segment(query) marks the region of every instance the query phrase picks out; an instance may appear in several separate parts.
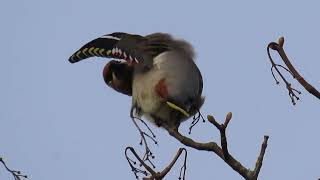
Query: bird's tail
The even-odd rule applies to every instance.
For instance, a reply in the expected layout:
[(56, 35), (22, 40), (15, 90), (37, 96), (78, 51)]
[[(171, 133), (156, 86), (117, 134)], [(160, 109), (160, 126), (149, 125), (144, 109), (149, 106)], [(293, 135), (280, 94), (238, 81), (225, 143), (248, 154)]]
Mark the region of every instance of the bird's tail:
[[(119, 49), (116, 49), (116, 45), (124, 36), (128, 35), (127, 33), (117, 32), (114, 33), (105, 35), (91, 41), (83, 46), (70, 57), (69, 60), (70, 63), (75, 63), (87, 58), (95, 56), (99, 57), (116, 58), (120, 58), (118, 57), (120, 54)], [(121, 55), (123, 55), (122, 52)]]

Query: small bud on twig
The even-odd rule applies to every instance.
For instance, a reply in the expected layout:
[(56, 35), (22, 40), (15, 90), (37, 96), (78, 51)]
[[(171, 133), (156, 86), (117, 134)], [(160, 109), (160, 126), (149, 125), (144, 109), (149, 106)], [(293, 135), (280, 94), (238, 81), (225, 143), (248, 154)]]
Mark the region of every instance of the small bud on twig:
[(232, 118), (232, 112), (228, 112), (228, 114), (226, 116), (225, 122), (224, 123), (225, 128), (226, 127)]
[(278, 39), (278, 43), (280, 47), (283, 47), (284, 41), (284, 37), (282, 36)]
[(209, 121), (215, 121), (215, 119), (212, 115), (208, 115), (207, 118)]
[(232, 117), (232, 112), (228, 112), (227, 117), (226, 115), (226, 120), (224, 121), (230, 121)]

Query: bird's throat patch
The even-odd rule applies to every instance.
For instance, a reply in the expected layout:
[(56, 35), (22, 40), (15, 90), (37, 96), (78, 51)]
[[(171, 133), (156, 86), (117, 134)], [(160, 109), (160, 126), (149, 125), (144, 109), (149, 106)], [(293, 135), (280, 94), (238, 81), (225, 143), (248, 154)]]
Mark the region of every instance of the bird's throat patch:
[(168, 95), (168, 91), (166, 83), (164, 78), (162, 79), (156, 84), (155, 89), (156, 93), (162, 98), (167, 98), (169, 94)]

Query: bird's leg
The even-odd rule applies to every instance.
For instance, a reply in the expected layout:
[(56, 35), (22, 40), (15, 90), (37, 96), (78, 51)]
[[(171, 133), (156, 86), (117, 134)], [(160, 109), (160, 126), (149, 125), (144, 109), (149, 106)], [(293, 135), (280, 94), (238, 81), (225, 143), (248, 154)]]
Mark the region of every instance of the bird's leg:
[[(155, 139), (156, 137), (152, 131), (146, 123), (140, 118), (134, 116), (133, 113), (134, 109), (138, 109), (134, 107), (132, 107), (130, 112), (130, 116), (134, 124), (138, 130), (141, 137), (140, 144), (140, 145), (144, 144), (145, 148), (145, 153), (142, 159), (144, 160), (142, 161), (147, 161), (151, 164), (153, 168), (155, 168), (154, 164), (151, 162), (150, 158), (150, 156), (153, 160), (154, 156), (148, 145), (146, 138), (147, 137), (152, 140), (156, 145), (157, 143), (157, 141)], [(151, 135), (142, 130), (139, 126), (136, 121), (136, 119), (140, 120), (147, 128), (151, 134)]]

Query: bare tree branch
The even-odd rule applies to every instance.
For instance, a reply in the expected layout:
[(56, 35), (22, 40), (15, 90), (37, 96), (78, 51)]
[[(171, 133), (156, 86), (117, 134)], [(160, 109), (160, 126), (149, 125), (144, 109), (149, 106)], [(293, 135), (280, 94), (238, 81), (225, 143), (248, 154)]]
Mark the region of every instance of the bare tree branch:
[(168, 126), (162, 126), (167, 130), (169, 134), (175, 138), (183, 144), (189, 147), (199, 150), (209, 151), (213, 152), (226, 162), (229, 166), (247, 180), (257, 180), (259, 173), (263, 163), (263, 159), (267, 146), (268, 136), (265, 136), (261, 148), (259, 156), (258, 156), (254, 170), (251, 170), (245, 167), (229, 153), (227, 145), (227, 140), (225, 131), (232, 117), (232, 113), (230, 111), (227, 115), (224, 123), (220, 124), (215, 120), (213, 116), (208, 116), (208, 121), (214, 125), (220, 131), (221, 143), (221, 148), (217, 143), (213, 142), (203, 143), (197, 142), (188, 137), (184, 136), (185, 135), (180, 134), (177, 128), (172, 128)]
[(220, 133), (221, 145), (223, 152), (223, 154), (226, 159), (230, 156), (228, 151), (227, 142), (226, 133), (225, 133), (227, 126), (230, 121), (232, 117), (232, 113), (230, 112), (229, 112), (226, 117), (224, 124), (220, 124), (215, 120), (213, 116), (208, 116), (208, 121), (214, 125), (219, 129)]
[[(293, 104), (294, 106), (295, 104), (295, 100), (299, 100), (299, 98), (295, 93), (301, 94), (301, 92), (291, 87), (291, 84), (287, 81), (278, 68), (279, 66), (287, 71), (311, 94), (320, 99), (320, 92), (305, 80), (299, 73), (292, 64), (286, 54), (283, 48), (284, 42), (284, 37), (281, 37), (278, 39), (278, 43), (274, 42), (269, 43), (267, 47), (267, 50), (268, 56), (272, 65), (271, 70), (273, 76), (276, 81), (277, 85), (279, 82), (276, 78), (273, 72), (273, 69), (275, 69), (282, 79), (286, 85), (290, 97)], [(270, 54), (270, 49), (277, 51), (280, 56), (287, 67), (287, 68), (274, 62)]]
[(27, 175), (25, 175), (21, 174), (21, 171), (11, 170), (13, 169), (8, 168), (8, 167), (4, 161), (3, 158), (0, 157), (0, 163), (4, 166), (7, 171), (11, 173), (15, 180), (21, 180), (21, 177), (26, 178), (27, 178)]
[(256, 162), (255, 168), (253, 172), (254, 172), (253, 174), (253, 178), (254, 176), (256, 180), (261, 169), (264, 156), (267, 146), (267, 142), (269, 137), (268, 136), (264, 136), (264, 140), (261, 146), (261, 150)]
[[(183, 165), (181, 168), (179, 178), (185, 180), (186, 163), (187, 153), (186, 149), (184, 148), (180, 148), (173, 159), (168, 166), (163, 169), (163, 171), (159, 172), (155, 172), (152, 168), (145, 163), (144, 160), (139, 157), (139, 156), (132, 147), (127, 147), (125, 150), (125, 154), (131, 168), (135, 175), (137, 179), (139, 178), (137, 174), (140, 173), (144, 174), (146, 176), (150, 174), (152, 174), (148, 177), (144, 177), (143, 180), (160, 180), (164, 178), (174, 165), (182, 153), (183, 152), (185, 152), (184, 164)], [(132, 152), (132, 153), (135, 157), (140, 163), (140, 166), (142, 166), (148, 171), (144, 171), (139, 169), (134, 166), (137, 163), (128, 158), (128, 151)]]
[(174, 158), (168, 166), (164, 168), (162, 172), (161, 171), (160, 175), (162, 178), (166, 176), (168, 172), (169, 172), (176, 162), (182, 153), (182, 152), (186, 152), (185, 153), (184, 165), (181, 168), (179, 179), (181, 179), (181, 172), (183, 172), (183, 180), (185, 179), (186, 162), (187, 156), (187, 152), (185, 148), (180, 148), (176, 154)]

